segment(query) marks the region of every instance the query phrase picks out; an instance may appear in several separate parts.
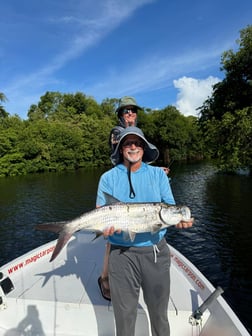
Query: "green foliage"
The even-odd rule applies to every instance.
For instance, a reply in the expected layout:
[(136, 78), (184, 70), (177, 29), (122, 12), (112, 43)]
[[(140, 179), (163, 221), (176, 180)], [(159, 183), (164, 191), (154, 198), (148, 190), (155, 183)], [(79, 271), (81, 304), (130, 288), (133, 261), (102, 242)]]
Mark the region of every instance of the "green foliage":
[(168, 106), (162, 110), (158, 110), (148, 113), (145, 118), (142, 114), (139, 117), (143, 130), (148, 139), (157, 145), (161, 153), (160, 159), (168, 163), (172, 160), (184, 160), (196, 158), (199, 158), (199, 154), (201, 146), (200, 138), (198, 136), (198, 127), (196, 122), (197, 118), (193, 117), (184, 117), (174, 106)]
[(62, 94), (59, 92), (47, 92), (44, 96), (40, 97), (40, 101), (37, 105), (33, 104), (30, 108), (28, 112), (28, 117), (30, 121), (41, 120), (39, 119), (56, 120), (65, 120), (73, 121), (74, 118), (77, 123), (78, 122), (82, 114), (89, 115), (93, 115), (97, 116), (102, 117), (102, 109), (98, 103), (92, 98), (87, 96), (80, 92), (73, 94)]
[[(69, 169), (76, 169), (88, 166), (112, 165), (109, 158), (110, 152), (108, 140), (111, 129), (117, 122), (115, 111), (118, 104), (118, 99), (105, 99), (100, 105), (92, 98), (81, 93), (71, 94), (62, 94), (58, 92), (46, 92), (37, 105), (32, 105), (28, 112), (28, 120), (24, 121), (16, 116), (0, 119), (0, 176), (11, 176), (37, 172), (58, 171)], [(197, 136), (197, 124), (194, 117), (185, 117), (173, 107), (169, 106), (161, 111), (140, 111), (138, 116), (139, 124), (143, 129), (148, 139), (157, 145), (161, 153), (160, 158), (165, 161), (195, 158), (198, 154), (200, 140)]]
[(200, 120), (205, 120), (213, 118), (220, 120), (225, 113), (229, 112), (233, 113), (236, 110), (251, 106), (252, 102), (252, 44), (251, 42), (252, 38), (252, 26), (249, 26), (245, 29), (241, 30), (240, 34), (240, 38), (237, 42), (239, 45), (239, 50), (236, 52), (229, 50), (223, 53), (221, 61), (222, 66), (221, 69), (225, 74), (225, 78), (220, 82), (215, 85), (212, 97), (208, 99), (200, 110), (201, 116)]
[(101, 104), (102, 113), (105, 115), (111, 116), (115, 115), (115, 112), (118, 105), (119, 99), (113, 98), (111, 99), (107, 98), (103, 100)]
[(228, 172), (232, 172), (240, 168), (245, 168), (252, 167), (252, 107), (239, 110), (235, 111), (235, 113), (226, 112), (221, 121), (217, 123), (216, 131), (217, 135), (222, 133), (222, 138), (218, 137), (222, 142), (217, 150), (217, 157), (219, 161), (220, 168), (224, 171)]
[[(79, 109), (77, 114), (77, 108), (79, 106), (79, 95), (77, 95), (77, 103), (71, 107), (70, 99), (72, 96), (55, 93), (47, 93), (41, 99), (45, 104), (45, 106), (41, 103), (39, 107), (34, 105), (30, 108), (29, 120), (23, 121), (16, 116), (6, 118), (0, 122), (0, 176), (8, 176), (21, 175), (29, 173), (51, 171), (59, 171), (68, 169), (76, 169), (90, 165), (99, 165), (110, 164), (109, 156), (108, 135), (114, 123), (114, 117), (107, 116), (102, 116), (102, 108), (91, 98), (85, 98), (86, 105), (85, 108), (86, 113), (82, 113)], [(60, 99), (63, 97), (67, 99)]]
[(200, 110), (199, 126), (202, 136), (205, 140), (205, 148), (211, 157), (217, 159), (217, 163), (220, 169), (227, 172), (234, 172), (241, 168), (249, 168), (251, 173), (251, 149), (252, 145), (251, 136), (252, 121), (251, 119), (252, 95), (252, 26), (248, 26), (240, 32), (240, 39), (236, 42), (239, 44), (239, 48), (236, 52), (229, 50), (223, 53), (221, 62), (222, 66), (221, 70), (225, 71), (225, 78), (214, 86), (212, 97), (205, 101)]

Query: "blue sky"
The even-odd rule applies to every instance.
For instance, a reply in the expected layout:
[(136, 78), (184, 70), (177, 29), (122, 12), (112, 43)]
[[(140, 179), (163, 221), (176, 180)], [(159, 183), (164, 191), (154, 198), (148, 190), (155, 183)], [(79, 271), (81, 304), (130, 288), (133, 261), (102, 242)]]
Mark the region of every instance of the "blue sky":
[(98, 0), (1, 0), (0, 39), (0, 92), (4, 93), (9, 100), (3, 105), (11, 115), (18, 114), (22, 119), (26, 119), (28, 110), (31, 104), (37, 104), (46, 91), (58, 91), (62, 93), (70, 93), (81, 92), (92, 97), (99, 103), (106, 98), (117, 98), (127, 95), (135, 96), (139, 105), (154, 109), (174, 105), (185, 115), (196, 115), (196, 109), (211, 93), (212, 85), (222, 79), (224, 75), (220, 70), (222, 53), (227, 50), (237, 48), (236, 40), (240, 37), (240, 31), (252, 22), (252, 0), (246, 0)]

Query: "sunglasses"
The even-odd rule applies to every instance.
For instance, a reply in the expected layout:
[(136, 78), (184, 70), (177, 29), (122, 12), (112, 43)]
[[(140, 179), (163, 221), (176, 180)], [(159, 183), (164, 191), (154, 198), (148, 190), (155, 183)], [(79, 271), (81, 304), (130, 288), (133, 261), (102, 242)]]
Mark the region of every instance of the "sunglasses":
[(122, 145), (124, 147), (132, 147), (130, 146), (135, 145), (137, 147), (139, 147), (144, 148), (145, 146), (144, 142), (140, 140), (127, 140), (129, 141), (125, 141)]
[(131, 112), (133, 113), (137, 113), (137, 109), (133, 107), (131, 108), (124, 108), (122, 111), (123, 114), (127, 114)]

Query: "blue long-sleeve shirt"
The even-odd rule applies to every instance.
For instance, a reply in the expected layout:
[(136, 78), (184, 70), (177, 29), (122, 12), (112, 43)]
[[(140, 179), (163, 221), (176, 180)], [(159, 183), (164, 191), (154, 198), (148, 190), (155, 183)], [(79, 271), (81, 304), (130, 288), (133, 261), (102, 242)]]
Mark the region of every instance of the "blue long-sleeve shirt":
[[(99, 182), (96, 202), (97, 206), (101, 206), (106, 205), (106, 199), (104, 192), (112, 196), (122, 202), (132, 203), (139, 202), (163, 202), (169, 204), (175, 204), (175, 203), (168, 177), (161, 168), (148, 165), (149, 164), (142, 163), (140, 169), (134, 172), (131, 172), (131, 178), (132, 184), (135, 194), (135, 198), (130, 198), (130, 188), (127, 169), (123, 164), (119, 164), (102, 175)], [(166, 228), (153, 234), (151, 233), (137, 233), (133, 242), (127, 239), (126, 241), (122, 231), (120, 234), (116, 233), (108, 238), (110, 243), (112, 244), (124, 246), (149, 246), (158, 243), (164, 236), (166, 232)]]

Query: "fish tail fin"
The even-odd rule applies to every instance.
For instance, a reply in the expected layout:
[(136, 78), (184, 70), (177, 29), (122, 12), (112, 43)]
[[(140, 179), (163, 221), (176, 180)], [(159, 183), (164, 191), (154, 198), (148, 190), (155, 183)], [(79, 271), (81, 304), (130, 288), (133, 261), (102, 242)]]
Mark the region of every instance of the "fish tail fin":
[(52, 255), (50, 259), (50, 262), (54, 260), (59, 254), (60, 252), (67, 243), (71, 237), (75, 230), (65, 231), (65, 227), (68, 222), (66, 221), (62, 221), (60, 222), (56, 222), (37, 224), (34, 229), (40, 230), (51, 231), (49, 232), (59, 233), (59, 237), (56, 245)]
[(59, 237), (57, 241), (57, 243), (54, 250), (52, 255), (49, 261), (52, 262), (59, 254), (63, 248), (67, 243), (71, 237), (73, 232), (69, 233), (62, 232)]

